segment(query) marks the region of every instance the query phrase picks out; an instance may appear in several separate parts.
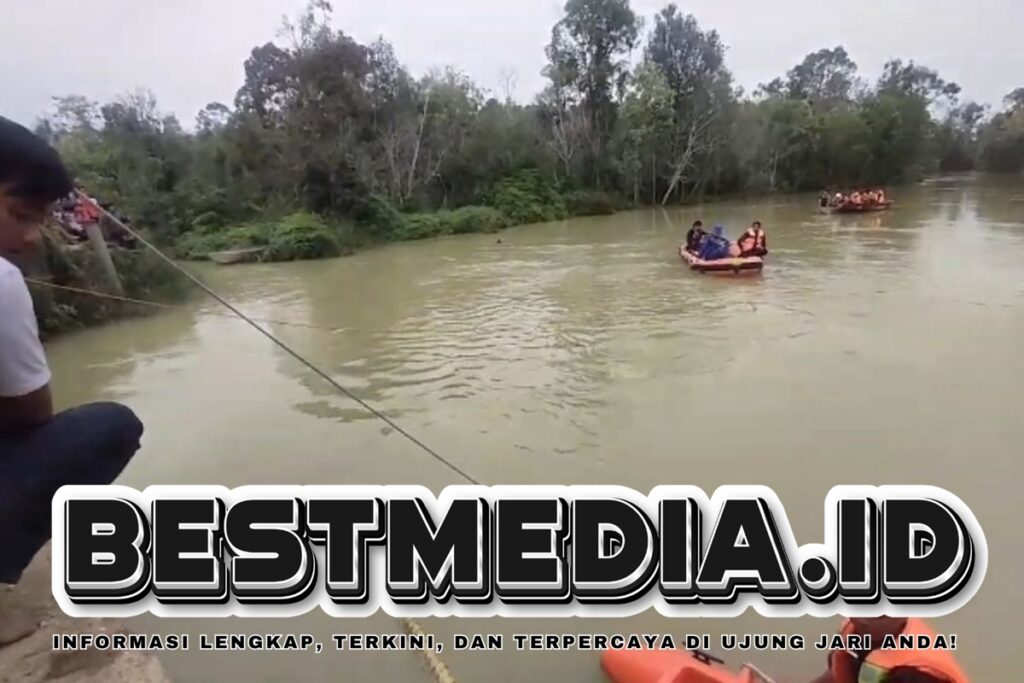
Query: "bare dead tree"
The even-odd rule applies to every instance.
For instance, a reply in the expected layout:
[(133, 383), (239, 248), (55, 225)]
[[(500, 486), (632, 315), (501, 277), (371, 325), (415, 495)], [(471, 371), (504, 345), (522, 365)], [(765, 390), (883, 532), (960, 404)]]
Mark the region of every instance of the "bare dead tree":
[(687, 127), (683, 128), (676, 137), (672, 166), (672, 175), (661, 201), (662, 206), (666, 205), (669, 199), (681, 181), (685, 179), (687, 172), (693, 167), (693, 163), (698, 154), (712, 149), (715, 142), (714, 138), (710, 133), (710, 126), (714, 118), (713, 112), (708, 112), (694, 118)]

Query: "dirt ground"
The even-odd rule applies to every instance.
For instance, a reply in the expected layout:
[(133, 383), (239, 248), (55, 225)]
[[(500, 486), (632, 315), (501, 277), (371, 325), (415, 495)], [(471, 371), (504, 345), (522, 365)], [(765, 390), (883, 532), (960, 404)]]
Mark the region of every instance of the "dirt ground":
[(129, 632), (125, 625), (115, 620), (77, 619), (66, 616), (53, 600), (51, 592), (50, 552), (48, 546), (36, 558), (13, 593), (0, 597), (0, 640), (6, 639), (5, 634), (30, 615), (42, 626), (30, 635), (0, 648), (0, 683), (37, 683), (45, 681), (58, 681), (62, 683), (171, 683), (158, 660), (148, 653), (89, 650), (74, 652), (56, 652), (51, 649), (52, 633), (106, 633)]

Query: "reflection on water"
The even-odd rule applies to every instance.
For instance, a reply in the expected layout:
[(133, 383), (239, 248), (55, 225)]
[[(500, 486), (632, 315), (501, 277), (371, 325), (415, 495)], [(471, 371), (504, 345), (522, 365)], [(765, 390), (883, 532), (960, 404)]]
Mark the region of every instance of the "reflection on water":
[[(938, 623), (940, 630), (960, 633), (960, 655), (975, 679), (1006, 678), (1016, 671), (1007, 661), (1017, 637), (1009, 616), (1024, 606), (1016, 569), (1024, 558), (1011, 502), (1023, 468), (1014, 453), (1024, 434), (1019, 408), (1019, 378), (1023, 376), (1024, 188), (1019, 181), (947, 178), (899, 191), (892, 212), (857, 216), (822, 216), (811, 196), (639, 212), (512, 229), (500, 236), (464, 236), (392, 246), (329, 262), (202, 269), (203, 275), (252, 316), (315, 325), (318, 329), (269, 324), (271, 331), (478, 478), (491, 483), (619, 483), (645, 491), (658, 484), (691, 483), (710, 491), (726, 483), (764, 483), (779, 492), (801, 542), (820, 541), (824, 495), (839, 483), (922, 483), (947, 487), (971, 504), (988, 536), (992, 559), (985, 584), (973, 604)], [(204, 301), (191, 310), (69, 336), (51, 345), (58, 398), (64, 404), (116, 397), (134, 406), (148, 425), (143, 451), (123, 479), (139, 487), (152, 483), (422, 483), (436, 490), (453, 481), (449, 472), (372, 419), (266, 340)], [(320, 681), (344, 666), (347, 680), (420, 680), (416, 660), (406, 655), (237, 656), (190, 653), (165, 658), (175, 680)], [(426, 627), (437, 632), (706, 632), (793, 630), (812, 637), (836, 624), (808, 619), (777, 622), (750, 614), (735, 620), (673, 621), (646, 614), (620, 621), (430, 620)], [(674, 247), (697, 217), (734, 235), (755, 218), (765, 222), (772, 252), (763, 277), (737, 281), (701, 277), (681, 267)], [(594, 652), (451, 655), (447, 661), (461, 681), (601, 681)], [(393, 631), (386, 616), (350, 623), (312, 614), (288, 623), (139, 619), (139, 627), (152, 630)], [(816, 654), (764, 653), (756, 662), (783, 678), (806, 679), (824, 666)]]

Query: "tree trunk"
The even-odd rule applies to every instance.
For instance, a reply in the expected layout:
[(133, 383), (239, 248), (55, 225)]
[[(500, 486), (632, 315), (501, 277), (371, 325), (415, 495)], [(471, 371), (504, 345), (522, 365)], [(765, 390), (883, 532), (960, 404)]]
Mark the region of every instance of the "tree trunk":
[(681, 165), (677, 166), (670, 180), (669, 185), (664, 194), (660, 203), (662, 207), (665, 206), (675, 189), (682, 176), (683, 168)]
[(656, 152), (652, 153), (651, 177), (652, 187), (651, 186), (652, 193), (651, 198), (653, 206), (657, 201), (657, 166), (656, 161), (657, 159)]
[(427, 90), (423, 112), (421, 116), (420, 123), (411, 163), (409, 169), (405, 199), (411, 198), (413, 192), (415, 176), (415, 172), (418, 162), (419, 154), (431, 97), (431, 91)]

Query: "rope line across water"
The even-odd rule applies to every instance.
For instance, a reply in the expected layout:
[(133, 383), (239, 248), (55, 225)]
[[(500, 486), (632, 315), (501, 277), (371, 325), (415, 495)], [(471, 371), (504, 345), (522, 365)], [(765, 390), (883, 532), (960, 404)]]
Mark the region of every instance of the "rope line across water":
[[(447, 468), (472, 484), (481, 485), (479, 481), (400, 426), (393, 420), (356, 395), (298, 352), (269, 332), (186, 269), (165, 254), (156, 246), (104, 209), (99, 207), (111, 222), (135, 238), (171, 267), (178, 271), (194, 284), (285, 352), (340, 392), (358, 404)], [(86, 194), (76, 190), (83, 201), (93, 201)]]
[[(134, 237), (162, 260), (182, 274), (211, 297), (227, 308), (233, 314), (244, 321), (284, 351), (320, 377), (338, 391), (352, 400), (400, 434), (430, 456), (470, 483), (481, 485), (481, 482), (401, 427), (391, 419), (346, 388), (309, 360), (257, 324), (254, 319), (249, 317), (135, 231), (127, 226), (109, 212), (100, 207), (101, 211), (116, 225)], [(437, 654), (424, 648), (420, 650), (420, 654), (426, 664), (435, 683), (456, 683), (454, 676)], [(410, 619), (401, 619), (400, 624), (407, 633), (423, 635), (423, 631), (419, 624)], [(92, 201), (81, 192), (77, 192), (83, 200)]]

